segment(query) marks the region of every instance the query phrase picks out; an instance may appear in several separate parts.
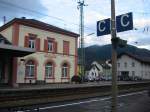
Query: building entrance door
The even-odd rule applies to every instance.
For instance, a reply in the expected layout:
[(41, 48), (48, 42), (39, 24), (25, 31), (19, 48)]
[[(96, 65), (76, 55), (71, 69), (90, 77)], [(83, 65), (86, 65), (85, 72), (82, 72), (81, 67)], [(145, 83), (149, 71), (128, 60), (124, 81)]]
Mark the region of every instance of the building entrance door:
[(122, 71), (121, 74), (121, 79), (124, 80), (129, 80), (129, 71)]

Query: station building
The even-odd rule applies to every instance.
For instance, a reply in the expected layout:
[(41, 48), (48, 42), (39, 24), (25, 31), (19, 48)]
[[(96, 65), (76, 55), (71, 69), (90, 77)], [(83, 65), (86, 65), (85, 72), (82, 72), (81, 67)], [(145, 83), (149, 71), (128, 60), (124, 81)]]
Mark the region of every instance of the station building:
[[(0, 28), (0, 34), (6, 38), (14, 47), (20, 47), (26, 49), (31, 49), (35, 51), (35, 53), (32, 52), (28, 53), (30, 55), (25, 55), (22, 57), (19, 56), (13, 60), (12, 66), (13, 68), (12, 76), (14, 81), (14, 83), (18, 84), (23, 83), (36, 83), (40, 82), (49, 83), (59, 83), (70, 82), (70, 80), (73, 75), (77, 75), (77, 48), (78, 34), (62, 29), (52, 25), (47, 24), (43, 22), (33, 19), (19, 18), (15, 18), (1, 27)], [(3, 51), (0, 53), (3, 54)], [(3, 68), (2, 66), (1, 69)]]
[(18, 86), (16, 84), (16, 75), (12, 75), (15, 73), (16, 73), (16, 69), (14, 69), (17, 63), (16, 62), (17, 57), (22, 57), (36, 52), (33, 49), (21, 47), (15, 46), (2, 35), (0, 33), (0, 87), (5, 85), (14, 87)]

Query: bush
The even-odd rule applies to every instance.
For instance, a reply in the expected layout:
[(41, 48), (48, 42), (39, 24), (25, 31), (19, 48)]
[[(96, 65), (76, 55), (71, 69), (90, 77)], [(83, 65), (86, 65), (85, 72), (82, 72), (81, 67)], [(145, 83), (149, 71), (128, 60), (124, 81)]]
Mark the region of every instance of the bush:
[(71, 81), (77, 83), (81, 83), (82, 81), (81, 77), (78, 75), (74, 75), (71, 79)]

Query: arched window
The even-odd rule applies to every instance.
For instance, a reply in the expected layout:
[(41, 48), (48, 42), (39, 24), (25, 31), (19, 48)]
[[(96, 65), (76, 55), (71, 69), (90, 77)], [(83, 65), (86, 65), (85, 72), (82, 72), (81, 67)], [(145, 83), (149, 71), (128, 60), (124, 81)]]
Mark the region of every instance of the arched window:
[(26, 74), (25, 73), (26, 77), (34, 77), (35, 75), (35, 64), (33, 60), (29, 60), (26, 64), (26, 70), (25, 72)]
[(45, 66), (45, 74), (46, 78), (50, 78), (53, 77), (54, 71), (54, 66), (52, 62), (48, 62)]
[(64, 63), (62, 66), (62, 78), (65, 78), (69, 76), (69, 67), (67, 63)]

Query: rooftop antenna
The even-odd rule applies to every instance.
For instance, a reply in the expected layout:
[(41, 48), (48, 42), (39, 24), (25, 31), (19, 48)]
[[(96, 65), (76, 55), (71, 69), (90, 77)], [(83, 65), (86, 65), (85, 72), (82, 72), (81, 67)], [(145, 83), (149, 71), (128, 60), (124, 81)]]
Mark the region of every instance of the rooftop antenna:
[(3, 24), (6, 24), (6, 16), (3, 16)]

